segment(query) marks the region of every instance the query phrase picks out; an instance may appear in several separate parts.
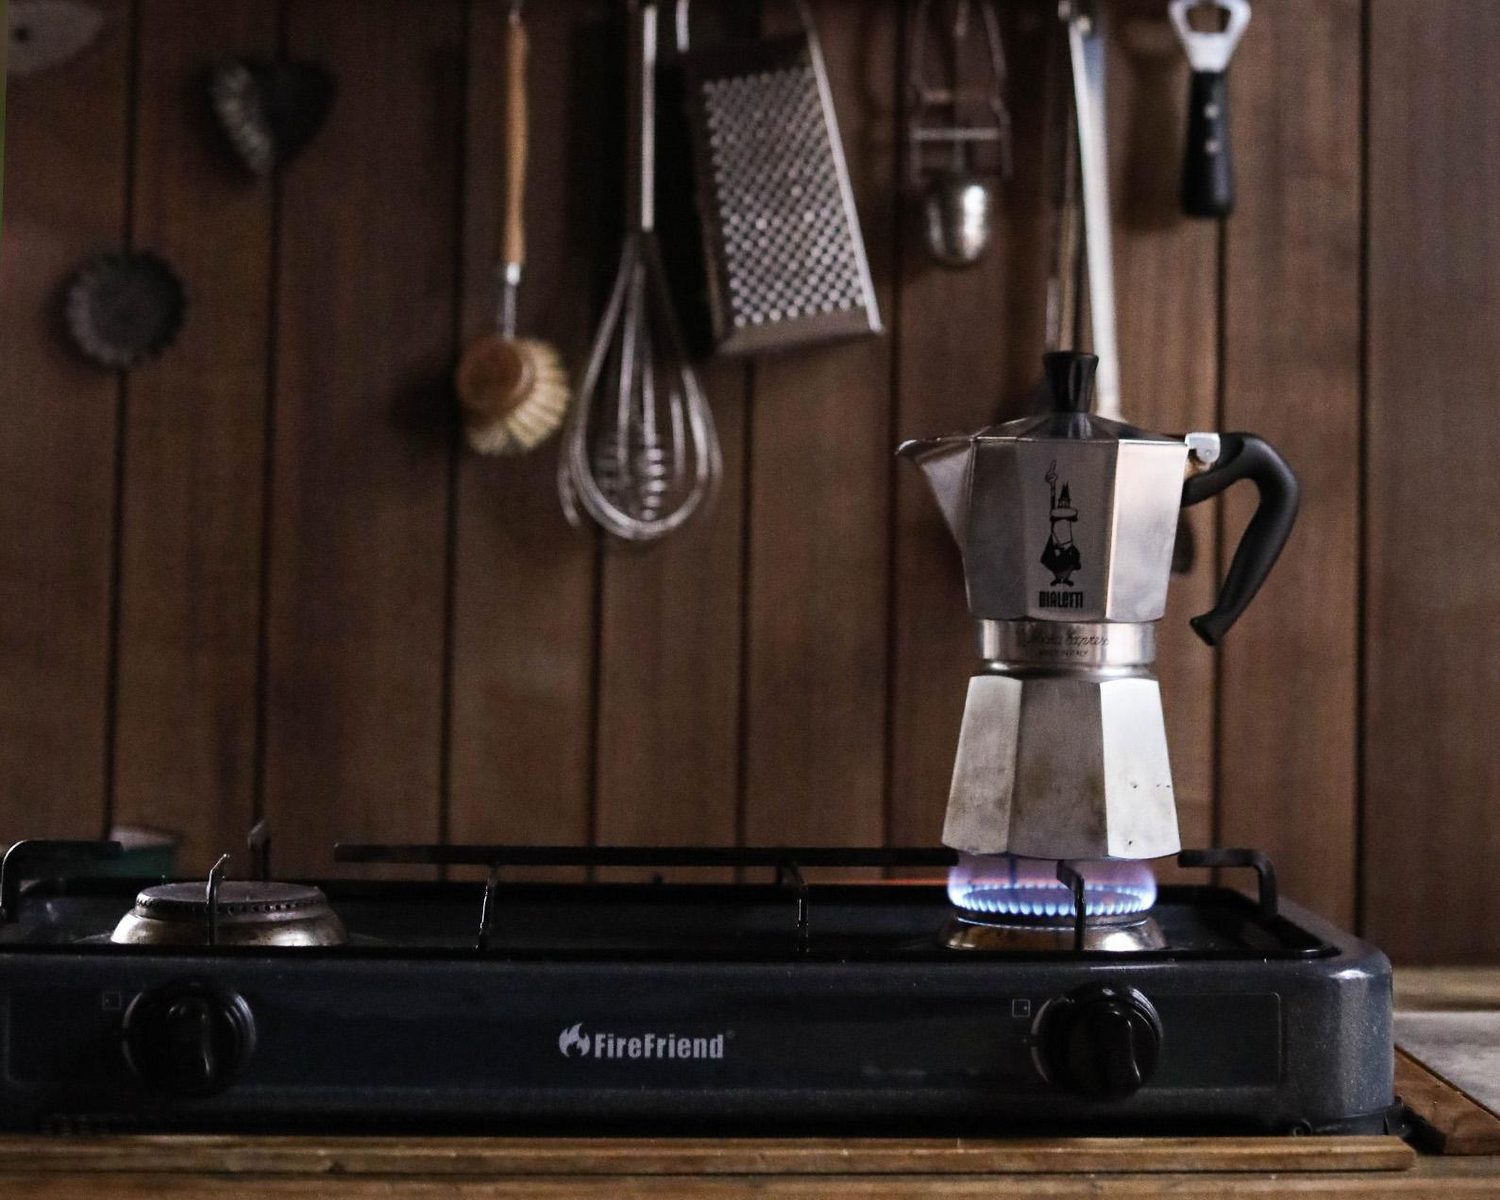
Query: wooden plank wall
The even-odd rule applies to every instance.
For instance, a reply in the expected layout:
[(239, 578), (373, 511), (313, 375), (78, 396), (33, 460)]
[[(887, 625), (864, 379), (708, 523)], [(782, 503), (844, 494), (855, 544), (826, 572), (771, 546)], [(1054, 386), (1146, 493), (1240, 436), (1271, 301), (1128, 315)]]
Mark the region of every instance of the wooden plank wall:
[[(183, 834), (185, 866), (197, 869), (269, 814), (286, 870), (319, 871), (335, 836), (550, 841), (929, 843), (936, 841), (972, 645), (954, 551), (919, 478), (890, 454), (899, 438), (969, 428), (1020, 412), (1038, 371), (1047, 244), (1044, 100), (1052, 4), (1025, 0), (1003, 4), (1017, 155), (988, 259), (966, 273), (931, 267), (913, 226), (902, 132), (909, 2), (814, 2), (887, 330), (885, 338), (704, 371), (725, 448), (726, 479), (714, 517), (648, 553), (616, 553), (567, 528), (554, 499), (552, 453), (483, 461), (462, 451), (445, 379), (456, 348), (490, 322), (502, 122), (504, 0), (105, 0), (106, 33), (67, 67), (11, 84), (0, 328), (0, 837), (93, 833), (113, 822), (164, 825)], [(1266, 592), (1217, 655), (1189, 635), (1249, 510), (1247, 497), (1191, 513), (1193, 569), (1175, 581), (1160, 663), (1186, 838), (1264, 846), (1279, 861), (1286, 891), (1370, 932), (1399, 960), (1466, 960), (1500, 952), (1493, 924), (1454, 917), (1500, 903), (1500, 777), (1487, 744), (1500, 706), (1497, 507), (1487, 501), (1500, 247), (1500, 91), (1484, 68), (1500, 47), (1500, 18), (1484, 0), (1259, 0), (1232, 74), (1241, 206), (1226, 224), (1187, 222), (1175, 212), (1186, 68), (1157, 0), (1112, 0), (1109, 99), (1125, 413), (1146, 427), (1254, 429), (1283, 447), (1306, 485), (1301, 528)], [(582, 361), (618, 233), (619, 5), (607, 0), (529, 5), (534, 62), (530, 261), (521, 322)], [(58, 336), (57, 292), (80, 258), (125, 244), (163, 252), (186, 278), (193, 306), (181, 340), (157, 362), (121, 378), (79, 365)], [(201, 76), (216, 57), (279, 52), (326, 62), (341, 82), (331, 119), (305, 157), (269, 181), (238, 174), (204, 120)]]
[(1497, 901), (1496, 849), (1500, 846), (1500, 762), (1495, 755), (1496, 698), (1500, 693), (1500, 511), (1492, 452), (1500, 450), (1493, 395), (1500, 359), (1494, 332), (1500, 312), (1494, 257), (1500, 252), (1500, 215), (1490, 200), (1500, 182), (1500, 82), (1489, 68), (1500, 48), (1500, 10), (1479, 0), (1443, 0), (1414, 8), (1393, 0), (1375, 0), (1370, 10), (1367, 170), (1367, 372), (1364, 417), (1365, 541), (1363, 914), (1370, 932), (1426, 961), (1493, 959), (1500, 950), (1500, 934), (1488, 919)]

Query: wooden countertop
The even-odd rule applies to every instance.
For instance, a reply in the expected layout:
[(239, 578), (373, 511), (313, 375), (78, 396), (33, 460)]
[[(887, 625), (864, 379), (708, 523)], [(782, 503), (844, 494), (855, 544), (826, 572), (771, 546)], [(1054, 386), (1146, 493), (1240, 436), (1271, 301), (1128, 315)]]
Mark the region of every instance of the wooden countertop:
[(652, 1139), (332, 1139), (169, 1136), (165, 1137), (0, 1138), (0, 1195), (64, 1200), (79, 1197), (162, 1197), (182, 1200), (233, 1197), (464, 1198), (653, 1197), (776, 1200), (793, 1197), (1141, 1197), (1168, 1194), (1174, 1197), (1429, 1195), (1494, 1196), (1500, 1192), (1500, 1161), (1486, 1158), (1421, 1158), (1395, 1138), (931, 1140), (804, 1139), (724, 1141)]
[[(1229, 1200), (1239, 1197), (1500, 1197), (1500, 1120), (1402, 1055), (1398, 1090), (1425, 1115), (1423, 1147), (1444, 1154), (1418, 1153), (1396, 1138), (1076, 1138), (1008, 1140), (944, 1139), (702, 1139), (324, 1138), (232, 1136), (0, 1137), (0, 1199), (39, 1200), (118, 1197), (122, 1200), (228, 1200), (239, 1197), (375, 1200), (545, 1200), (653, 1197), (662, 1200), (790, 1200), (797, 1197), (872, 1200), (1054, 1198)], [(1409, 1010), (1500, 1008), (1500, 971), (1445, 971), (1398, 971), (1398, 1004)]]
[[(350, 1200), (520, 1200), (659, 1197), (663, 1200), (790, 1200), (794, 1197), (884, 1200), (939, 1198), (1087, 1197), (1126, 1200), (1167, 1195), (1177, 1200), (1233, 1200), (1240, 1197), (1495, 1197), (1500, 1194), (1500, 1159), (1415, 1156), (1396, 1139), (1359, 1139), (1386, 1144), (1341, 1150), (1318, 1138), (1278, 1168), (1257, 1150), (1237, 1164), (1232, 1146), (1215, 1148), (1168, 1139), (1133, 1163), (1138, 1146), (1092, 1146), (1070, 1139), (1001, 1148), (989, 1143), (922, 1144), (905, 1163), (887, 1151), (874, 1163), (859, 1142), (819, 1149), (803, 1161), (787, 1144), (724, 1148), (727, 1158), (705, 1173), (695, 1154), (667, 1144), (636, 1144), (622, 1157), (619, 1143), (580, 1139), (531, 1150), (516, 1144), (448, 1144), (445, 1138), (375, 1146), (373, 1155), (313, 1144), (251, 1147), (252, 1139), (173, 1138), (136, 1140), (123, 1163), (108, 1162), (117, 1145), (93, 1146), (90, 1138), (59, 1146), (56, 1139), (15, 1139), (0, 1147), (10, 1169), (0, 1172), (0, 1195), (35, 1200), (75, 1200), (82, 1197), (179, 1200), (335, 1197)], [(144, 1161), (151, 1142), (168, 1151), (161, 1164)]]

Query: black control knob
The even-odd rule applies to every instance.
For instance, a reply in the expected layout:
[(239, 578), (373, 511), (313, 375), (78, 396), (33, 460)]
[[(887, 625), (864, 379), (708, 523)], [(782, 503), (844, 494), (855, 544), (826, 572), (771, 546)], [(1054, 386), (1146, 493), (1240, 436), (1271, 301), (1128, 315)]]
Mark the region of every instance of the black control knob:
[(1082, 1095), (1103, 1100), (1121, 1100), (1133, 1094), (1147, 1082), (1157, 1066), (1162, 1040), (1162, 1024), (1154, 1007), (1140, 991), (1127, 986), (1096, 984), (1079, 989), (1047, 1005), (1039, 1016), (1035, 1054), (1038, 1069), (1048, 1081)]
[(139, 994), (126, 1011), (123, 1023), (125, 1061), (138, 1076), (156, 1089), (186, 1098), (208, 1096), (228, 1088), (254, 1047), (254, 1025), (250, 1009), (242, 996), (202, 981), (184, 980)]

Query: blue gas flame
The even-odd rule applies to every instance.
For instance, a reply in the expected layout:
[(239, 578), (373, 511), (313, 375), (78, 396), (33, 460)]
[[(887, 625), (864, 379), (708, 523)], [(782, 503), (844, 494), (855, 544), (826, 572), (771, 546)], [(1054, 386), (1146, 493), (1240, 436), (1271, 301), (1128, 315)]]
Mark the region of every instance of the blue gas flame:
[[(950, 901), (961, 910), (986, 916), (1054, 917), (1067, 919), (1075, 914), (1071, 891), (1056, 879), (1057, 862), (1050, 860), (1008, 855), (960, 854), (960, 861), (949, 872), (948, 890)], [(1156, 901), (1157, 885), (1149, 863), (1142, 861), (1096, 860), (1074, 863), (1085, 882), (1085, 909), (1088, 916), (1122, 916), (1148, 911)]]

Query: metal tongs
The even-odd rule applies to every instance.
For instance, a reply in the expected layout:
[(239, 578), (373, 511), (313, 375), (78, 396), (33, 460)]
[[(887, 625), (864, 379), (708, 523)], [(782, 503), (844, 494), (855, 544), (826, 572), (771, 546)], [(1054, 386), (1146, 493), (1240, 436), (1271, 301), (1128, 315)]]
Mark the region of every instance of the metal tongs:
[[(993, 0), (955, 0), (941, 12), (934, 11), (935, 0), (918, 0), (909, 23), (909, 114), (907, 120), (908, 168), (914, 189), (921, 195), (925, 244), (930, 256), (943, 266), (964, 267), (979, 261), (991, 240), (994, 181), (1008, 181), (1012, 173), (1012, 123), (1004, 98), (1006, 68), (999, 18)], [(971, 83), (964, 74), (967, 45), (972, 41), (981, 42), (987, 79)], [(942, 46), (929, 46), (935, 22), (941, 27)]]

